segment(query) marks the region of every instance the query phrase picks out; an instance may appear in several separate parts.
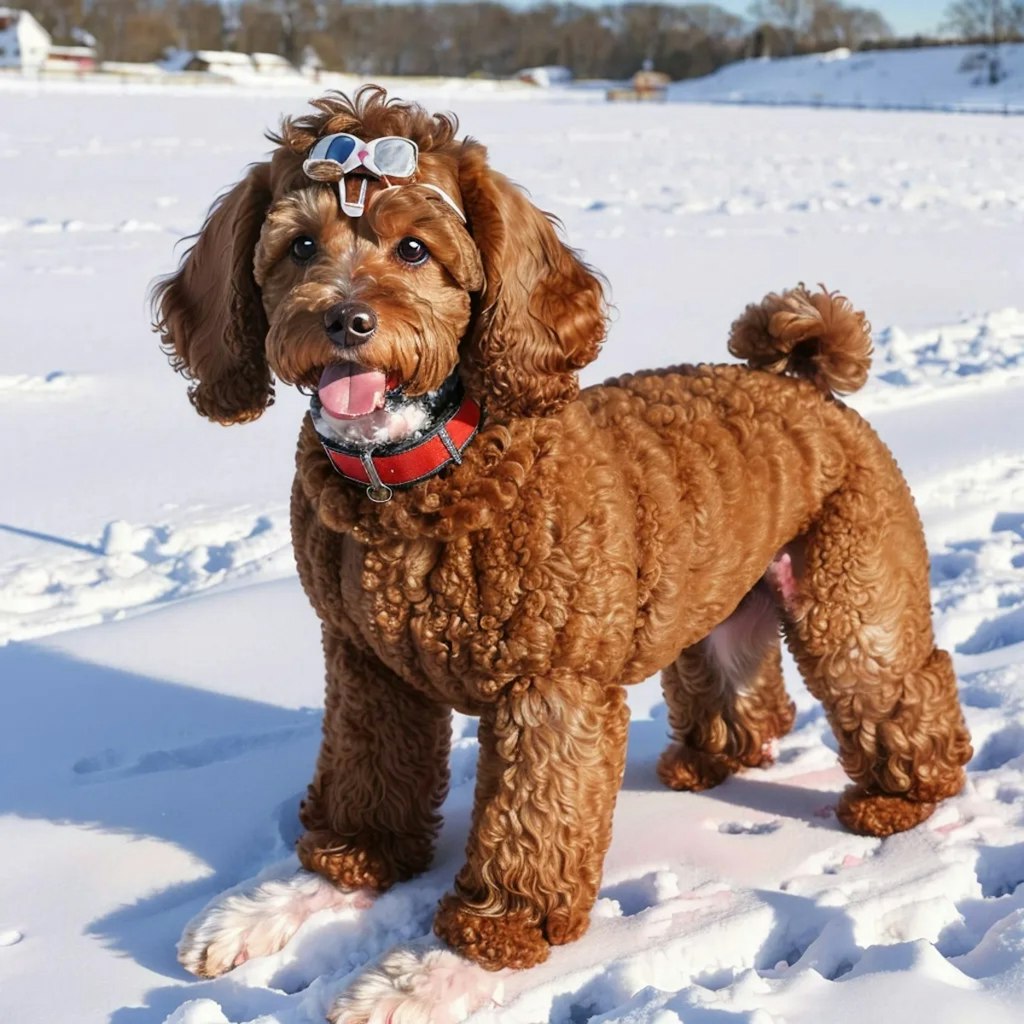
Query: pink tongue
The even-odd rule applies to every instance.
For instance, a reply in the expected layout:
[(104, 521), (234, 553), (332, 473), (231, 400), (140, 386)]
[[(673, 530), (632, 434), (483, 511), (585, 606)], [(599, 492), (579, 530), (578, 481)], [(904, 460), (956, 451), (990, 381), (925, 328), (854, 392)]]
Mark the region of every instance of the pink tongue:
[(323, 372), (318, 387), (318, 393), (322, 407), (329, 414), (337, 418), (350, 419), (365, 415), (383, 407), (386, 388), (386, 376), (383, 372), (364, 368), (352, 363), (329, 365)]

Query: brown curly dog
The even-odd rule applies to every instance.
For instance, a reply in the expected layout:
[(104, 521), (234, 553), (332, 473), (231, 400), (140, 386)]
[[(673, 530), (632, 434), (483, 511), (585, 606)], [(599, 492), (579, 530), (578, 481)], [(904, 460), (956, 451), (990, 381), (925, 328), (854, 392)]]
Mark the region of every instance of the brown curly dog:
[[(323, 744), (301, 816), (300, 863), (344, 889), (385, 889), (430, 865), (448, 779), (450, 711), (479, 716), (479, 767), (466, 862), (436, 914), (435, 930), (449, 945), (487, 968), (528, 967), (585, 932), (598, 889), (627, 748), (626, 686), (661, 671), (673, 738), (657, 769), (670, 788), (696, 791), (770, 759), (770, 743), (791, 728), (794, 713), (780, 677), (780, 629), (812, 693), (823, 703), (851, 780), (836, 813), (848, 829), (881, 837), (917, 825), (962, 785), (970, 748), (949, 655), (933, 646), (926, 551), (919, 518), (894, 458), (866, 423), (833, 395), (863, 385), (870, 360), (869, 324), (841, 295), (798, 288), (749, 307), (734, 325), (729, 350), (747, 365), (685, 366), (633, 375), (580, 391), (576, 372), (595, 359), (607, 328), (601, 283), (518, 188), (489, 167), (484, 146), (457, 138), (454, 119), (390, 100), (376, 87), (314, 101), (315, 113), (284, 122), (273, 153), (218, 202), (178, 271), (157, 288), (158, 326), (174, 367), (191, 379), (190, 398), (199, 413), (223, 424), (254, 420), (272, 402), (274, 378), (313, 392), (313, 410), (300, 429), (291, 511), (294, 547), (303, 586), (322, 622), (327, 678)], [(310, 155), (315, 143), (338, 135), (335, 157)]]

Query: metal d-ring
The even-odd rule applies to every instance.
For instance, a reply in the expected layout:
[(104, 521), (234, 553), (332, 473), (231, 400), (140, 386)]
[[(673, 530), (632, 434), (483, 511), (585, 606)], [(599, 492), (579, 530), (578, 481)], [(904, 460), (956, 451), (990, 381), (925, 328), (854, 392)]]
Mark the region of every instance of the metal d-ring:
[(360, 456), (360, 460), (371, 484), (366, 488), (366, 496), (375, 503), (385, 503), (391, 500), (393, 492), (392, 488), (382, 482), (373, 460), (370, 452), (363, 452)]
[(366, 494), (370, 500), (376, 503), (386, 503), (390, 501), (393, 495), (393, 491), (388, 485), (383, 485), (379, 488), (370, 486), (366, 488)]

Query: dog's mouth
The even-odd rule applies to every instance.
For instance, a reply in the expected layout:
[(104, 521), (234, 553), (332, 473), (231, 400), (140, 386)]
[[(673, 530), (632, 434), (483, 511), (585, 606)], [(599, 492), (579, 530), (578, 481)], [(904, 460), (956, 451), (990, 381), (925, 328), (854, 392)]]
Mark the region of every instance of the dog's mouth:
[(352, 421), (369, 415), (385, 407), (388, 394), (400, 390), (400, 382), (395, 374), (388, 374), (378, 369), (362, 366), (353, 362), (326, 365), (321, 374), (316, 389), (324, 413), (333, 419), (341, 421)]
[(459, 387), (456, 373), (452, 375), (437, 390), (414, 396), (405, 395), (400, 375), (351, 363), (329, 364), (321, 371), (318, 385), (311, 401), (311, 413), (315, 427), (322, 437), (348, 447), (365, 450), (402, 443), (430, 429), (438, 418), (448, 414), (457, 403)]

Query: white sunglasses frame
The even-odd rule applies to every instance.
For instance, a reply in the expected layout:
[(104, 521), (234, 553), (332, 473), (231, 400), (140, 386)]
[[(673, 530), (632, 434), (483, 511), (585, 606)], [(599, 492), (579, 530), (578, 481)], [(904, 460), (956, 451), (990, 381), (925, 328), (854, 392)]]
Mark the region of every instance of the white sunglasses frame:
[[(313, 180), (328, 181), (338, 181), (343, 176), (359, 168), (364, 168), (376, 177), (411, 177), (418, 169), (419, 146), (412, 140), (401, 136), (385, 136), (366, 142), (350, 132), (330, 134), (316, 141), (303, 165), (303, 172)], [(382, 170), (375, 161), (374, 154), (380, 143), (400, 141), (413, 150), (412, 168), (408, 173), (402, 174)], [(354, 149), (342, 163), (326, 156), (331, 145), (337, 138), (346, 138), (355, 141)], [(366, 152), (365, 158), (361, 154), (362, 150)]]
[[(352, 216), (360, 216), (364, 209), (367, 187), (366, 179), (361, 182), (359, 196), (354, 203), (347, 201), (344, 191), (344, 176), (361, 167), (373, 174), (386, 180), (390, 177), (411, 177), (411, 175), (390, 175), (380, 170), (373, 158), (377, 144), (385, 141), (400, 140), (413, 148), (414, 160), (413, 175), (418, 168), (419, 147), (413, 140), (400, 136), (386, 136), (366, 142), (348, 132), (329, 135), (317, 140), (303, 164), (303, 172), (312, 180), (337, 184), (340, 204), (344, 212)], [(343, 163), (325, 156), (334, 140), (340, 137), (351, 139), (357, 144)], [(451, 197), (438, 186), (424, 182), (411, 182), (437, 194), (459, 218), (463, 224), (467, 223), (466, 215)], [(365, 159), (359, 154), (360, 147), (364, 147), (367, 152)], [(399, 187), (388, 182), (388, 188)]]

